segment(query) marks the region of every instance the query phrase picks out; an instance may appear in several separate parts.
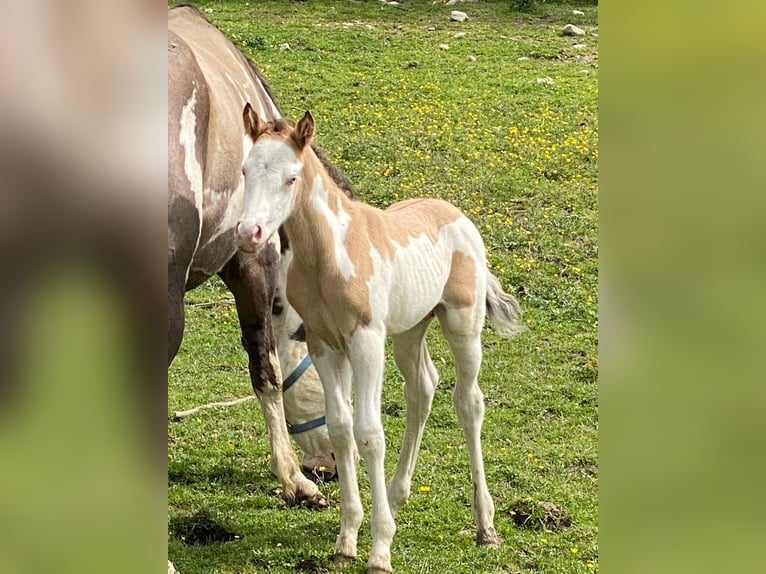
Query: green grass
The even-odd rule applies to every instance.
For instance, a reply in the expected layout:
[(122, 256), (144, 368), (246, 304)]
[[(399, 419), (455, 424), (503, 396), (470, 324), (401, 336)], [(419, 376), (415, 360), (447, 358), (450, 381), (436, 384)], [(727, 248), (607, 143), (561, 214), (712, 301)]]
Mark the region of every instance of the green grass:
[[(413, 196), (443, 197), (461, 207), (483, 232), (493, 271), (519, 298), (531, 331), (512, 340), (500, 339), (487, 327), (481, 385), (488, 404), (483, 436), (488, 483), (496, 503), (496, 526), (504, 541), (499, 549), (475, 548), (467, 452), (450, 397), (454, 382), (451, 358), (435, 327), (429, 335), (430, 349), (442, 378), (426, 429), (411, 498), (398, 515), (392, 554), (394, 570), (401, 573), (541, 572), (567, 574), (598, 571), (597, 229), (598, 97), (597, 6), (541, 3), (533, 15), (512, 12), (507, 1), (486, 1), (449, 7), (427, 1), (388, 6), (372, 1), (307, 2), (205, 2), (209, 15), (262, 68), (286, 114), (294, 119), (310, 108), (317, 123), (318, 143), (347, 174), (363, 200), (381, 206)], [(264, 422), (253, 402), (169, 423), (169, 555), (182, 574), (217, 573), (363, 571), (370, 544), (369, 523), (361, 527), (358, 559), (344, 569), (330, 563), (330, 556), (338, 529), (338, 483), (321, 486), (334, 502), (329, 511), (289, 508), (271, 491), (277, 484), (266, 464), (269, 449)], [(169, 373), (169, 409), (174, 410), (250, 392), (246, 362), (229, 293), (215, 280), (188, 295), (185, 341)], [(383, 400), (389, 477), (393, 470), (404, 427), (402, 379), (389, 359)], [(241, 538), (208, 545), (186, 545), (178, 536), (200, 509)], [(511, 511), (552, 501), (571, 518), (570, 526), (534, 518), (519, 527)], [(562, 36), (559, 31), (570, 21), (589, 33), (577, 39)], [(471, 19), (463, 23), (449, 22), (451, 9), (465, 10)], [(369, 510), (369, 491), (363, 464), (360, 469), (363, 502)], [(585, 11), (585, 16), (571, 16), (572, 7)], [(554, 84), (537, 83), (543, 76), (554, 80)], [(286, 41), (293, 50), (278, 49)]]

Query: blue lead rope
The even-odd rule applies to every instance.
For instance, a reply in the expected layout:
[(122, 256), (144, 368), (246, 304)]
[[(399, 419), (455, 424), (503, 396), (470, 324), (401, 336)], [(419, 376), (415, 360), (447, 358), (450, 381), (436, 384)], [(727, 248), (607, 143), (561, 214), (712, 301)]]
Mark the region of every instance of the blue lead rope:
[(304, 373), (312, 363), (310, 356), (307, 354), (294, 370), (283, 382), (283, 393), (287, 391)]
[[(287, 378), (283, 382), (283, 393), (293, 386), (304, 373), (312, 363), (310, 356), (307, 354), (304, 358)], [(298, 434), (312, 430), (326, 424), (325, 415), (318, 418), (304, 423), (294, 424), (287, 422), (287, 426), (289, 434)]]
[(288, 431), (290, 435), (298, 434), (312, 430), (326, 424), (325, 415), (318, 418), (304, 423), (297, 424), (293, 424), (287, 423)]

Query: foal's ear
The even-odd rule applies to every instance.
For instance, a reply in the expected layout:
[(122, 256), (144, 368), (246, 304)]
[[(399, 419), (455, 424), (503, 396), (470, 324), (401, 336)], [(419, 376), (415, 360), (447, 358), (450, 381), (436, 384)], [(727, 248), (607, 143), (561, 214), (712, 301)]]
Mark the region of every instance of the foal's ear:
[(263, 123), (249, 102), (245, 106), (243, 112), (243, 119), (246, 132), (253, 141), (254, 141), (262, 131), (264, 125)]
[(292, 138), (300, 151), (307, 145), (311, 144), (314, 133), (314, 120), (310, 111), (306, 111), (304, 115), (298, 123), (292, 134)]

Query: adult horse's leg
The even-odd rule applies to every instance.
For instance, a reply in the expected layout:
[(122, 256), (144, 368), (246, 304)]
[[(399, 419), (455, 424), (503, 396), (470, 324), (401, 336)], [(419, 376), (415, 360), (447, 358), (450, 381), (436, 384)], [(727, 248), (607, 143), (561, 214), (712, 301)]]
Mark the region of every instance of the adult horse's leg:
[(168, 273), (167, 277), (168, 287), (168, 350), (167, 363), (169, 367), (179, 348), (183, 337), (185, 319), (184, 304), (184, 296), (186, 288), (187, 273), (193, 257), (200, 231), (200, 218), (196, 207), (189, 201), (179, 198), (171, 202), (168, 207)]
[(278, 252), (272, 244), (268, 244), (255, 255), (249, 255), (238, 252), (223, 268), (219, 274), (235, 298), (242, 334), (242, 343), (249, 357), (249, 370), (253, 388), (259, 400), (269, 434), (272, 455), (270, 468), (282, 485), (284, 498), (289, 502), (304, 500), (310, 504), (322, 507), (327, 506), (327, 500), (315, 484), (303, 475), (297, 457), (290, 443), (285, 420), (281, 382), (282, 378), (276, 353), (271, 321), (272, 302), (278, 278)]
[(407, 418), (405, 434), (395, 474), (388, 486), (388, 499), (391, 510), (394, 515), (410, 495), (411, 479), (415, 468), (426, 420), (430, 412), (432, 402), (438, 382), (438, 374), (432, 362), (425, 343), (425, 334), (432, 319), (428, 318), (410, 330), (392, 337), (395, 361), (405, 380), (404, 388), (407, 405), (406, 414)]
[[(436, 310), (442, 331), (453, 353), (456, 373), (456, 383), (453, 395), (453, 401), (466, 438), (470, 462), (473, 492), (473, 510), (477, 524), (476, 545), (497, 546), (500, 541), (493, 524), (495, 507), (487, 486), (481, 447), (481, 432), (484, 414), (484, 396), (478, 385), (478, 375), (482, 359), (481, 330), (484, 319), (483, 307), (478, 313), (476, 308), (451, 309), (442, 307)], [(477, 304), (484, 306), (485, 297), (480, 297)]]

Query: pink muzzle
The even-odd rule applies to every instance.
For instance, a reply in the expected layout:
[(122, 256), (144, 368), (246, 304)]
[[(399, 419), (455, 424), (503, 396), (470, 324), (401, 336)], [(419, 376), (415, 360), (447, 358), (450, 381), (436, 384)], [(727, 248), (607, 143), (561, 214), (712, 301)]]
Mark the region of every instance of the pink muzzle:
[(245, 220), (238, 223), (236, 229), (236, 235), (238, 246), (243, 251), (252, 253), (261, 247), (266, 242), (267, 238), (265, 234), (263, 225), (253, 220)]

